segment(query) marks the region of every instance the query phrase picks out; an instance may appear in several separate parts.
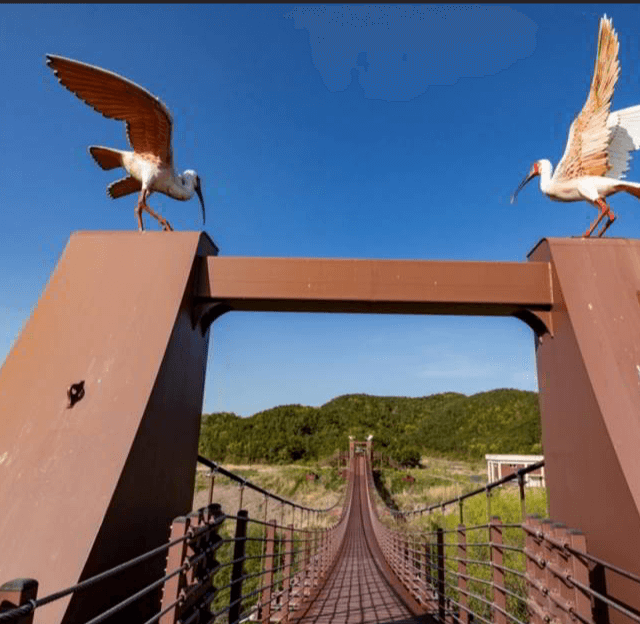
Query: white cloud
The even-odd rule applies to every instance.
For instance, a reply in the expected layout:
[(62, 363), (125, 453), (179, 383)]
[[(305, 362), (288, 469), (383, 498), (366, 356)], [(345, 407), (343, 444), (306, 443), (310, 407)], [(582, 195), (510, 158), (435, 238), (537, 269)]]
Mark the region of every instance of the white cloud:
[(295, 29), (308, 29), (313, 62), (330, 92), (345, 90), (351, 82), (354, 68), (359, 72), (359, 82), (367, 98), (391, 101), (407, 101), (424, 93), (430, 85), (453, 85), (460, 77), (479, 77), (494, 75), (533, 53), (535, 49), (537, 26), (529, 17), (507, 6), (478, 6), (456, 5), (445, 7), (430, 5), (307, 5), (297, 7), (283, 17), (294, 20)]

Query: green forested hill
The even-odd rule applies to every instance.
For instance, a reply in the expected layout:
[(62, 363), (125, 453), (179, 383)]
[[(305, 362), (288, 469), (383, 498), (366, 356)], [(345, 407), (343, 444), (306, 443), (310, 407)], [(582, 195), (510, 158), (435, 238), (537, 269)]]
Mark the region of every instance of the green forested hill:
[(244, 419), (228, 412), (204, 415), (200, 440), (200, 453), (216, 461), (225, 462), (261, 461), (270, 463), (321, 459), (348, 447), (348, 434), (363, 441), (371, 432), (377, 450), (385, 450), (399, 461), (409, 462), (421, 454), (470, 459), (482, 459), (485, 453), (512, 453), (541, 454), (538, 400), (536, 393), (510, 389), (499, 389), (470, 396), (454, 393), (444, 393), (421, 398), (381, 397), (358, 394), (338, 397), (318, 408), (298, 405), (278, 406)]

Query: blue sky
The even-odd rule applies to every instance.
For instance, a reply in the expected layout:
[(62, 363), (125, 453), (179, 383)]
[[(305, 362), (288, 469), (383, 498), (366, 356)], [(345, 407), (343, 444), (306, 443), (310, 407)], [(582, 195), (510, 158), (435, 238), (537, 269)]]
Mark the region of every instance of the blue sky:
[[(2, 173), (0, 188), (0, 362), (31, 313), (71, 233), (78, 230), (130, 230), (136, 227), (133, 196), (112, 201), (104, 190), (119, 174), (100, 170), (86, 153), (90, 143), (127, 149), (123, 124), (100, 116), (61, 87), (43, 61), (46, 53), (63, 55), (116, 71), (143, 86), (166, 102), (174, 117), (174, 159), (178, 169), (196, 168), (202, 179), (208, 217), (206, 228), (224, 255), (522, 261), (540, 238), (580, 235), (597, 213), (588, 203), (552, 203), (531, 183), (512, 206), (508, 199), (535, 159), (548, 157), (555, 165), (563, 152), (569, 125), (585, 101), (593, 66), (598, 20), (606, 11), (619, 33), (621, 70), (613, 110), (639, 103), (640, 8), (635, 5), (492, 5), (439, 7), (432, 5), (0, 5), (0, 54)], [(515, 319), (488, 318), (229, 313), (213, 325), (203, 411), (233, 411), (244, 416), (284, 402), (319, 405), (340, 394), (356, 392), (418, 397), (451, 389), (468, 394), (499, 387), (537, 389), (533, 332)], [(197, 199), (185, 204), (154, 194), (148, 202), (181, 231), (202, 228)], [(610, 201), (619, 218), (609, 234), (633, 238), (640, 236), (640, 206), (633, 197), (617, 195)], [(628, 178), (640, 179), (633, 165)]]

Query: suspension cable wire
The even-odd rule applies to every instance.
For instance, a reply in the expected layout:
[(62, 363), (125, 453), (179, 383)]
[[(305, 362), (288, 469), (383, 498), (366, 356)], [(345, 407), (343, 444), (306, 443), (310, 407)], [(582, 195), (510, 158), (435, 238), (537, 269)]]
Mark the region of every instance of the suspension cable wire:
[(407, 511), (391, 510), (395, 515), (406, 516), (414, 515), (425, 512), (430, 512), (435, 509), (443, 508), (450, 505), (455, 504), (484, 492), (488, 493), (492, 490), (511, 481), (517, 480), (519, 474), (524, 475), (539, 469), (545, 465), (545, 461), (543, 460), (517, 470), (513, 473), (493, 482), (489, 483), (482, 487), (461, 495), (454, 498), (417, 509)]
[(259, 492), (294, 508), (305, 509), (321, 512), (327, 512), (333, 509), (340, 504), (342, 498), (341, 496), (335, 504), (327, 508), (318, 509), (307, 507), (289, 500), (279, 495), (269, 491), (253, 483), (249, 480), (228, 470), (221, 466), (216, 462), (199, 455), (197, 461), (213, 470), (215, 468), (218, 473), (238, 483), (246, 486), (255, 491)]

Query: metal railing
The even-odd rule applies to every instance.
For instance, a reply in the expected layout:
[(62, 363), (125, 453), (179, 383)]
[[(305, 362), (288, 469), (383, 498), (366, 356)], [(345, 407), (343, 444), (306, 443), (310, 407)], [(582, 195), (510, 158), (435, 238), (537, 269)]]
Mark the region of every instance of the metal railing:
[[(368, 464), (366, 499), (375, 537), (395, 575), (427, 612), (442, 623), (540, 624), (544, 622), (598, 624), (609, 621), (640, 622), (639, 611), (615, 596), (615, 588), (597, 584), (596, 579), (605, 572), (637, 587), (640, 596), (640, 577), (589, 554), (583, 533), (530, 514), (520, 520), (491, 516), (490, 492), (512, 480), (521, 483), (523, 475), (540, 467), (535, 464), (480, 489), (427, 508), (405, 512), (387, 508), (375, 488), (371, 468)], [(122, 614), (153, 592), (162, 593), (155, 611), (135, 620), (143, 624), (200, 624), (214, 622), (238, 623), (245, 620), (286, 623), (310, 600), (332, 570), (345, 534), (355, 480), (348, 479), (348, 489), (339, 516), (327, 527), (318, 526), (319, 516), (331, 514), (336, 505), (323, 510), (307, 508), (266, 490), (206, 459), (206, 465), (236, 482), (278, 502), (298, 510), (299, 523), (251, 518), (244, 508), (228, 515), (215, 502), (173, 521), (167, 543), (78, 584), (38, 599), (36, 580), (18, 579), (0, 587), (0, 622), (31, 624), (36, 611), (51, 603), (94, 586), (111, 577), (164, 555), (166, 564), (163, 575), (81, 624), (130, 620)], [(456, 524), (456, 515), (445, 510), (487, 492), (486, 521), (474, 525)]]
[[(158, 610), (136, 620), (143, 624), (201, 624), (209, 622), (239, 622), (245, 620), (268, 622), (275, 618), (286, 623), (290, 613), (298, 609), (328, 573), (336, 556), (345, 531), (350, 499), (350, 490), (333, 505), (325, 509), (315, 509), (289, 500), (265, 489), (205, 458), (199, 456), (198, 461), (211, 468), (213, 474), (221, 474), (240, 485), (280, 504), (291, 508), (291, 523), (251, 518), (246, 510), (240, 508), (235, 515), (225, 513), (219, 504), (209, 501), (208, 505), (173, 521), (168, 542), (142, 555), (70, 587), (41, 598), (37, 598), (38, 581), (31, 579), (18, 579), (0, 586), (0, 622), (31, 624), (35, 611), (57, 600), (76, 594), (105, 580), (160, 556), (166, 556), (165, 572), (158, 579), (116, 603), (83, 624), (121, 621), (122, 614), (152, 593), (162, 591)], [(340, 514), (327, 526), (321, 526), (323, 519), (326, 525), (340, 501), (344, 501)], [(295, 510), (299, 510), (297, 524)]]
[[(594, 588), (594, 569), (606, 570), (636, 585), (640, 596), (640, 577), (588, 554), (585, 536), (580, 531), (567, 529), (565, 525), (527, 514), (523, 476), (541, 467), (544, 462), (539, 462), (464, 495), (417, 510), (401, 511), (389, 508), (376, 490), (372, 472), (369, 468), (368, 493), (369, 507), (375, 535), (389, 564), (402, 583), (437, 621), (451, 623), (540, 624), (544, 622), (600, 624), (616, 613), (625, 616), (624, 622), (640, 622), (640, 614), (636, 608), (622, 602), (604, 588)], [(491, 491), (515, 480), (520, 486), (521, 522), (503, 522), (499, 517), (491, 515)], [(463, 522), (463, 501), (483, 494), (487, 495), (487, 520), (483, 523), (467, 527)], [(456, 516), (446, 511), (454, 504), (460, 508), (460, 522), (456, 525)], [(426, 512), (429, 530), (419, 521)]]
[(488, 483), (481, 487), (447, 500), (416, 509), (404, 511), (394, 509), (390, 509), (390, 513), (397, 517), (407, 518), (417, 515), (430, 514), (431, 512), (440, 510), (445, 514), (447, 509), (453, 505), (458, 505), (460, 522), (464, 523), (464, 501), (475, 497), (484, 493), (487, 501), (487, 517), (490, 518), (491, 500), (491, 495), (492, 491), (514, 481), (517, 481), (522, 519), (526, 517), (527, 513), (526, 508), (526, 475), (536, 471), (543, 467), (545, 463), (544, 460), (517, 470), (512, 473), (493, 482)]
[[(334, 509), (343, 501), (341, 497), (331, 506), (326, 508), (320, 509), (311, 508), (289, 500), (279, 495), (269, 491), (241, 476), (226, 469), (216, 462), (198, 454), (198, 463), (210, 468), (209, 479), (210, 479), (209, 496), (209, 504), (211, 504), (216, 475), (218, 474), (226, 477), (237, 484), (243, 489), (245, 487), (263, 495), (268, 498), (277, 501), (282, 505), (286, 505), (293, 509), (297, 509), (311, 513), (318, 514), (326, 513)], [(240, 502), (239, 508), (243, 506)]]

